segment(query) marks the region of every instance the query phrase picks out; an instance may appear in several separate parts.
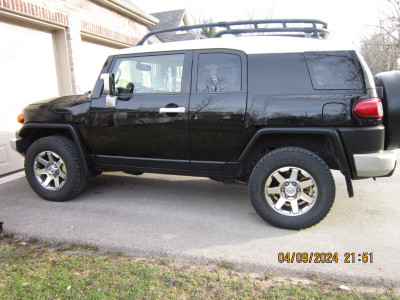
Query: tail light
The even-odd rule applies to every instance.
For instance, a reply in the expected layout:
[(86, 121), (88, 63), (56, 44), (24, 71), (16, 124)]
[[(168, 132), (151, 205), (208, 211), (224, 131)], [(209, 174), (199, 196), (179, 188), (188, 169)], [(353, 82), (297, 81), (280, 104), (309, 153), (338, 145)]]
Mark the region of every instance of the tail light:
[(384, 113), (383, 112), (383, 108), (381, 99), (377, 98), (371, 98), (373, 99), (362, 100), (356, 103), (353, 110), (354, 110), (355, 115), (362, 118), (383, 118)]

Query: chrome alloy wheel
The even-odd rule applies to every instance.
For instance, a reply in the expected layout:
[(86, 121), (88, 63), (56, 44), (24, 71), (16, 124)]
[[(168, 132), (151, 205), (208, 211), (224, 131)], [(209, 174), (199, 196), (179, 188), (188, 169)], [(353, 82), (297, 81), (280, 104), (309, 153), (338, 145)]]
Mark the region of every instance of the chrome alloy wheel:
[(310, 210), (317, 200), (318, 192), (317, 186), (313, 177), (309, 173), (302, 169), (295, 167), (284, 167), (275, 171), (267, 178), (265, 186), (265, 196), (268, 203), (274, 210), (281, 214), (291, 216), (298, 216), (303, 214)]
[(67, 176), (67, 172), (65, 164), (63, 160), (55, 153), (50, 151), (42, 152), (36, 156), (33, 166), (35, 175), (37, 180), (41, 185), (44, 188), (48, 190), (58, 190), (63, 187), (66, 181)]

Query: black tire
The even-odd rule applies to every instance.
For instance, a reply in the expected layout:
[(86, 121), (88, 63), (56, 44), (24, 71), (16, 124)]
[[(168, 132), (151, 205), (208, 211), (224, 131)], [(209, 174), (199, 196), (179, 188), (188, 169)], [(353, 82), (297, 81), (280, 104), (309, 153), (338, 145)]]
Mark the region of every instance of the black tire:
[(257, 213), (267, 222), (274, 226), (286, 229), (302, 229), (310, 227), (320, 222), (329, 212), (333, 204), (335, 196), (335, 184), (331, 171), (325, 162), (318, 156), (314, 153), (303, 148), (289, 147), (285, 147), (272, 151), (263, 157), (257, 164), (253, 170), (249, 182), (249, 193), (252, 204)]
[(86, 170), (79, 156), (75, 144), (69, 139), (62, 136), (48, 136), (37, 140), (27, 149), (25, 160), (25, 169), (26, 177), (31, 187), (38, 195), (44, 199), (52, 201), (64, 201), (72, 199), (80, 193), (85, 187), (87, 180)]

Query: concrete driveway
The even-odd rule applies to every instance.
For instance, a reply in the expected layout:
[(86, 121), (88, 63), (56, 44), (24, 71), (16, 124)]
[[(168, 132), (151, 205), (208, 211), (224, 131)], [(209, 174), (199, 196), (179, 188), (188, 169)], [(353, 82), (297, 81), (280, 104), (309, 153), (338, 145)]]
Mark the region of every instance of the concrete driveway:
[[(134, 255), (163, 256), (198, 262), (208, 261), (229, 263), (239, 268), (277, 275), (297, 275), (359, 283), (372, 283), (387, 286), (400, 285), (400, 171), (397, 170), (392, 178), (358, 181), (354, 182), (355, 198), (348, 199), (343, 177), (338, 172), (334, 173), (337, 186), (336, 201), (329, 215), (319, 224), (310, 229), (299, 231), (292, 231), (275, 228), (262, 221), (253, 210), (248, 197), (246, 186), (220, 184), (205, 178), (197, 178), (146, 174), (138, 177), (117, 173), (107, 173), (90, 180), (86, 189), (79, 197), (69, 202), (59, 203), (44, 201), (35, 194), (21, 175), (14, 175), (13, 180), (3, 178), (0, 182), (0, 221), (4, 222), (5, 231), (47, 240), (87, 244)], [(278, 263), (279, 252), (287, 253), (300, 252), (329, 252), (338, 254), (338, 263)], [(373, 262), (364, 263), (357, 260), (362, 252), (373, 253)], [(355, 262), (345, 263), (345, 252), (354, 253)]]

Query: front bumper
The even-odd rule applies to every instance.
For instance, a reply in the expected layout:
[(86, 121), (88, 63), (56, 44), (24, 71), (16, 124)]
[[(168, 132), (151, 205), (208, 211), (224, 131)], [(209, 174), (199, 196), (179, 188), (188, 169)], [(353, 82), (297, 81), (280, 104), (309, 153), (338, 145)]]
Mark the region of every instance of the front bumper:
[(396, 167), (396, 155), (395, 151), (391, 150), (386, 150), (373, 153), (363, 154), (353, 154), (354, 159), (357, 177), (377, 177), (390, 176), (393, 172)]
[(24, 154), (24, 153), (22, 145), (22, 139), (20, 138), (14, 138), (10, 140), (10, 144), (12, 149), (20, 153), (20, 154)]

